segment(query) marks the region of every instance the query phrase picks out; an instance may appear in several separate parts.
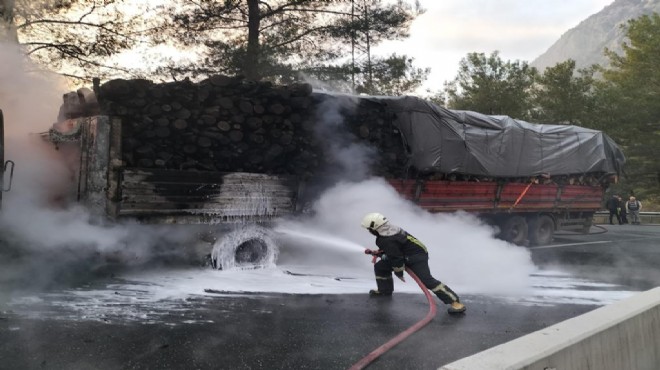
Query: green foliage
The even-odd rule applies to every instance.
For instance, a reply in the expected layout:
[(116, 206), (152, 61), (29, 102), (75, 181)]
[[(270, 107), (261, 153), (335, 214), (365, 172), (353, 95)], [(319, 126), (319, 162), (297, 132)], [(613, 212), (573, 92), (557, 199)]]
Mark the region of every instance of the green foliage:
[(385, 58), (374, 58), (371, 54), (371, 48), (382, 41), (400, 39), (408, 36), (408, 29), (412, 20), (422, 11), (417, 4), (411, 5), (401, 1), (393, 4), (375, 0), (336, 1), (288, 0), (261, 2), (255, 0), (239, 1), (218, 1), (208, 0), (195, 3), (182, 1), (165, 10), (164, 14), (170, 14), (173, 23), (176, 27), (169, 30), (184, 47), (204, 46), (201, 52), (205, 62), (170, 68), (167, 72), (176, 75), (241, 74), (252, 79), (267, 79), (279, 82), (286, 82), (302, 79), (302, 74), (323, 80), (355, 81), (355, 86), (360, 86), (368, 91), (401, 91), (414, 88), (420, 84), (419, 79), (426, 78), (427, 72), (413, 67), (411, 59), (401, 56)]
[(483, 53), (470, 53), (461, 60), (457, 77), (445, 87), (448, 106), (454, 109), (470, 110), (493, 115), (508, 115), (512, 117), (524, 119), (530, 115), (530, 91), (538, 74), (535, 68), (529, 66), (527, 62), (513, 61), (504, 62), (496, 51), (487, 56)]
[(417, 89), (426, 79), (430, 72), (429, 68), (424, 69), (414, 67), (412, 58), (393, 54), (385, 58), (378, 58), (372, 61), (371, 72), (371, 77), (369, 78), (363, 74), (361, 80), (356, 87), (356, 92), (374, 95), (387, 95), (398, 96)]
[(595, 67), (575, 71), (575, 60), (568, 60), (548, 68), (537, 79), (533, 93), (534, 111), (532, 115), (533, 120), (540, 123), (585, 125), (590, 125), (594, 118), (594, 79)]
[(108, 77), (119, 71), (125, 75), (131, 72), (107, 62), (108, 57), (135, 46), (138, 42), (138, 31), (149, 23), (139, 15), (130, 16), (123, 12), (121, 6), (123, 0), (54, 0), (44, 1), (22, 0), (2, 0), (4, 5), (0, 10), (5, 26), (15, 32), (14, 37), (4, 37), (20, 44), (23, 51), (33, 60), (50, 69), (67, 76), (91, 81), (92, 77)]
[(621, 186), (633, 191), (642, 199), (653, 199), (657, 204), (660, 198), (660, 119), (660, 16), (656, 12), (652, 15), (646, 15), (628, 22), (626, 32), (628, 40), (623, 46), (624, 55), (618, 55), (610, 51), (606, 51), (613, 67), (602, 71), (605, 80), (598, 84), (598, 102), (599, 116), (602, 120), (600, 128), (609, 132), (623, 147), (627, 157), (626, 175)]
[(647, 15), (629, 21), (626, 34), (629, 41), (623, 44), (624, 55), (618, 55), (608, 50), (606, 52), (613, 67), (603, 72), (605, 80), (611, 83), (612, 87), (626, 92), (625, 96), (626, 100), (621, 102), (636, 109), (636, 116), (638, 120), (645, 121), (656, 120), (660, 115), (660, 106), (657, 102), (660, 89), (660, 16), (655, 12), (651, 17)]

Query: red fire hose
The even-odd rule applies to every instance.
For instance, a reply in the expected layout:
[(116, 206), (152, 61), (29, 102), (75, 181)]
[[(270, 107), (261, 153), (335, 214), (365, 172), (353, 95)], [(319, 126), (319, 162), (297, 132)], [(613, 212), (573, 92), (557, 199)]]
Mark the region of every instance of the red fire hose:
[(418, 284), (426, 296), (429, 303), (429, 310), (426, 316), (421, 320), (374, 350), (349, 368), (349, 370), (356, 370), (363, 369), (380, 356), (387, 351), (404, 340), (409, 336), (420, 329), (431, 321), (436, 314), (437, 309), (436, 304), (431, 294), (414, 272), (407, 267), (406, 268), (407, 272)]

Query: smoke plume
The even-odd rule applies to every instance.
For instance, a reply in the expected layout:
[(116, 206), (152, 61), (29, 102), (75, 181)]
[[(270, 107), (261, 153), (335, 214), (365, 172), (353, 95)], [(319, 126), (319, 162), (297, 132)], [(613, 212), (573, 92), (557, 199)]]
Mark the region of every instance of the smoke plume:
[[(148, 227), (136, 224), (120, 225), (103, 225), (95, 223), (84, 209), (76, 205), (76, 174), (79, 155), (76, 147), (63, 145), (57, 150), (54, 145), (45, 141), (39, 133), (47, 131), (56, 119), (62, 100), (61, 91), (67, 91), (66, 83), (54, 75), (40, 70), (22, 56), (18, 47), (12, 44), (0, 44), (0, 107), (3, 111), (5, 122), (5, 158), (16, 163), (10, 192), (3, 193), (3, 202), (0, 216), (0, 305), (6, 300), (5, 293), (19, 287), (44, 287), (58, 281), (81, 276), (109, 258), (144, 264), (151, 256), (155, 244), (180, 241), (188, 237), (188, 232), (162, 227)], [(5, 186), (9, 183), (9, 174), (5, 174)]]
[[(376, 249), (373, 236), (360, 227), (362, 217), (369, 212), (381, 212), (394, 224), (401, 227), (419, 239), (429, 248), (431, 273), (438, 279), (451, 286), (457, 293), (498, 295), (523, 294), (530, 288), (530, 275), (535, 269), (528, 250), (494, 238), (495, 230), (468, 213), (448, 214), (431, 214), (400, 197), (397, 192), (382, 179), (374, 178), (360, 182), (342, 182), (326, 191), (312, 207), (312, 216), (306, 215), (305, 221), (286, 221), (278, 227), (285, 230), (298, 230), (309, 235), (321, 235), (318, 241), (306, 239), (308, 253), (297, 261), (290, 256), (289, 263), (314, 263), (328, 274), (354, 274), (357, 269), (373, 274), (371, 265), (358, 249), (352, 246), (356, 242), (365, 248)], [(315, 247), (323, 242), (323, 238), (329, 236), (346, 240), (344, 247), (329, 239), (330, 246), (322, 250)], [(328, 248), (335, 248), (335, 257), (329, 257)], [(313, 255), (317, 252), (325, 256), (319, 259)], [(283, 250), (283, 258), (287, 256)]]

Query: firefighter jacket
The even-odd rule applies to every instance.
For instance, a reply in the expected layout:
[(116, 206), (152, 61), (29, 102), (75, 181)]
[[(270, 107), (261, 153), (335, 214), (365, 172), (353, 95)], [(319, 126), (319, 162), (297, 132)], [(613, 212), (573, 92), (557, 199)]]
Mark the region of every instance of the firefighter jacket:
[(405, 268), (405, 258), (417, 254), (429, 254), (425, 245), (404, 230), (392, 225), (386, 224), (377, 230), (379, 234), (376, 238), (376, 244), (379, 248), (387, 257), (395, 274), (399, 277), (403, 276)]

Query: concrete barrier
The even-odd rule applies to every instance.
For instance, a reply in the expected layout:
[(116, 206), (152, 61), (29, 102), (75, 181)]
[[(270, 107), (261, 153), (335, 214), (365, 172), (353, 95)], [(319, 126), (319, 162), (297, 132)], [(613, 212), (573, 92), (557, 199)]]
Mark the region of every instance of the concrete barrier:
[(660, 370), (660, 288), (656, 288), (584, 314), (444, 366), (440, 370), (511, 370), (516, 369), (537, 370), (582, 370), (587, 369), (610, 370)]

